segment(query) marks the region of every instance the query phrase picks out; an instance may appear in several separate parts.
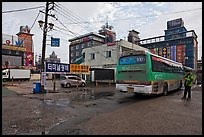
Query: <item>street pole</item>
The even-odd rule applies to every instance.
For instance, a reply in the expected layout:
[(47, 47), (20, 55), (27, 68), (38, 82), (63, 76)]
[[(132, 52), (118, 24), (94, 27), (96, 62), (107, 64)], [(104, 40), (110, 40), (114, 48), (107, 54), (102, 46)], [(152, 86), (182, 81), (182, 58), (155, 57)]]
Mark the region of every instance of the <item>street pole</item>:
[(46, 6), (45, 17), (45, 22), (43, 30), (43, 36), (42, 51), (41, 66), (41, 93), (45, 92), (44, 91), (44, 83), (42, 86), (42, 81), (43, 81), (42, 77), (43, 73), (45, 70), (44, 66), (45, 56), (46, 43), (46, 39), (48, 28), (47, 29), (48, 16), (49, 6), (49, 2), (46, 2)]

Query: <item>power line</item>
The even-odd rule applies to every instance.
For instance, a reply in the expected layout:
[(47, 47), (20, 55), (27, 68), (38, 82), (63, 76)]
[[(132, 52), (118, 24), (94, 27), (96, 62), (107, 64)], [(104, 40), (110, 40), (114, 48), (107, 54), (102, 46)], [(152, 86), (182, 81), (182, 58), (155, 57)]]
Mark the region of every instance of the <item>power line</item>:
[[(75, 15), (75, 17), (79, 20), (83, 21), (84, 23), (88, 24), (88, 26), (91, 24), (87, 23), (89, 22), (85, 20), (79, 16), (75, 13), (64, 6), (62, 5), (58, 2), (58, 3), (60, 6), (65, 8), (65, 10), (68, 10), (66, 11), (73, 13), (71, 14)], [(95, 29), (96, 27), (92, 25), (91, 29), (92, 28)]]
[[(55, 11), (69, 20), (70, 20), (75, 23), (79, 23), (80, 21), (79, 22), (80, 19), (75, 16), (67, 11), (67, 10), (64, 9), (60, 6), (56, 5), (56, 9), (55, 7), (56, 10)], [(83, 24), (80, 24), (78, 25), (89, 31), (93, 31), (93, 29), (88, 26)]]
[[(63, 32), (62, 31), (57, 29), (52, 29), (66, 35), (73, 37), (73, 35)], [(55, 25), (55, 27), (56, 27), (56, 26)]]
[[(30, 29), (30, 32), (33, 27), (36, 21), (39, 16), (40, 12), (39, 12), (34, 21)], [(26, 39), (28, 35), (26, 35), (19, 45), (19, 47), (17, 47), (16, 50), (19, 48), (20, 48), (20, 46), (23, 42), (24, 40), (25, 42), (25, 38)], [(9, 57), (11, 56), (7, 57), (7, 59), (11, 58)]]
[(31, 8), (20, 9), (16, 10), (4, 11), (1, 13), (7, 13), (16, 12), (29, 10), (36, 9), (44, 7), (45, 6), (40, 6)]
[[(59, 5), (57, 5), (61, 9), (64, 10), (65, 12), (68, 13), (69, 15), (72, 16), (77, 22), (80, 22), (80, 21), (86, 21), (77, 15), (78, 15), (67, 8), (65, 6), (63, 6), (59, 3)], [(92, 30), (95, 29), (95, 27), (89, 27), (90, 24), (88, 26), (85, 26), (86, 28), (90, 28)], [(59, 6), (60, 5), (60, 6)]]
[[(62, 25), (70, 32), (74, 35), (77, 37), (75, 38), (79, 38), (79, 36), (76, 36), (81, 34), (78, 34), (69, 30), (63, 23), (56, 18), (57, 21)], [(106, 58), (107, 57), (92, 47), (88, 47), (94, 50), (94, 52), (95, 50), (97, 54), (98, 53)], [(111, 61), (115, 62), (113, 59), (107, 58), (108, 59)]]
[(76, 33), (68, 29), (62, 22), (57, 19), (56, 19), (62, 26), (66, 28), (67, 31), (72, 33), (73, 35), (77, 35), (75, 34), (80, 35)]
[[(180, 11), (173, 12), (165, 13), (157, 15), (152, 15), (142, 16), (131, 18), (116, 19), (110, 20), (108, 21), (114, 21), (127, 20), (134, 19), (143, 18), (150, 17), (154, 17), (162, 15), (174, 14), (186, 12), (198, 10), (203, 9), (201, 8), (195, 8), (197, 9), (193, 9)], [(67, 24), (79, 24), (90, 23), (101, 22), (105, 22), (103, 21), (99, 21), (101, 20), (97, 21), (93, 21), (87, 22), (89, 21), (74, 23), (64, 23)]]

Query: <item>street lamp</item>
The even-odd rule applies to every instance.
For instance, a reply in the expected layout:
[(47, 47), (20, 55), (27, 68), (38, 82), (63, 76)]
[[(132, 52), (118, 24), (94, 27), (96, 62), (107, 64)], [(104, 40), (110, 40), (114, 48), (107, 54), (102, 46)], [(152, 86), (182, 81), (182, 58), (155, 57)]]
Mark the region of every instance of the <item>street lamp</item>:
[(44, 22), (41, 20), (38, 21), (39, 25), (39, 26), (43, 31), (43, 38), (42, 47), (42, 51), (41, 66), (42, 66), (41, 69), (41, 91), (39, 92), (44, 93), (46, 92), (44, 88), (43, 75), (44, 77), (45, 79), (46, 77), (44, 72), (45, 72), (44, 62), (45, 60), (45, 54), (46, 44), (46, 40), (47, 32), (52, 30), (54, 25), (55, 24), (49, 23), (48, 22), (48, 14), (49, 10), (51, 10), (52, 8), (49, 9), (49, 4), (53, 4), (52, 3), (46, 2), (45, 18), (45, 22)]
[[(48, 23), (49, 26), (48, 26), (48, 29), (47, 28), (46, 29), (44, 24), (44, 31), (49, 32), (49, 31), (53, 30), (54, 24), (53, 23)], [(39, 27), (42, 29), (44, 22), (42, 20), (40, 20), (38, 22), (39, 23)], [(50, 29), (48, 30), (48, 29)], [(46, 25), (47, 26), (47, 25)]]

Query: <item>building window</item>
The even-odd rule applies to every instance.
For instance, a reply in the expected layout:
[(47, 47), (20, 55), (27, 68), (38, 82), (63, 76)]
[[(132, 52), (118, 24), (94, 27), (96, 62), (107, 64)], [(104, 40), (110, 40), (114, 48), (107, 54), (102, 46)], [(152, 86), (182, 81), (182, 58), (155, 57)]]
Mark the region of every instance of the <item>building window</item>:
[(80, 47), (80, 45), (76, 45), (76, 49), (79, 49)]
[(16, 51), (16, 55), (20, 55), (20, 52), (18, 51)]
[(88, 42), (88, 47), (91, 47), (92, 46), (92, 42)]
[(85, 48), (85, 44), (83, 44), (81, 45), (82, 49)]
[(95, 58), (95, 53), (91, 53), (91, 60), (94, 60)]
[(111, 51), (106, 51), (106, 58), (110, 58), (111, 56)]
[(76, 52), (76, 56), (79, 56), (79, 52)]
[(74, 63), (74, 59), (71, 59), (71, 63)]
[(71, 57), (73, 57), (73, 53), (71, 53)]
[(75, 48), (72, 46), (71, 49), (71, 51)]

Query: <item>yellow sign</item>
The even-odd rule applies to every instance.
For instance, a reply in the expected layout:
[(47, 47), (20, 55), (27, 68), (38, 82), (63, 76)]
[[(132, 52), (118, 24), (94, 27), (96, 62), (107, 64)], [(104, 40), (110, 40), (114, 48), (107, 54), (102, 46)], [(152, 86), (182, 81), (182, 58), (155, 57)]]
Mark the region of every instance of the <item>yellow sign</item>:
[(84, 73), (89, 73), (89, 66), (87, 65), (74, 64), (70, 64), (70, 72)]
[(3, 45), (2, 48), (3, 49), (16, 50), (20, 51), (24, 51), (25, 53), (26, 49), (26, 48), (19, 47), (15, 46), (7, 46)]

